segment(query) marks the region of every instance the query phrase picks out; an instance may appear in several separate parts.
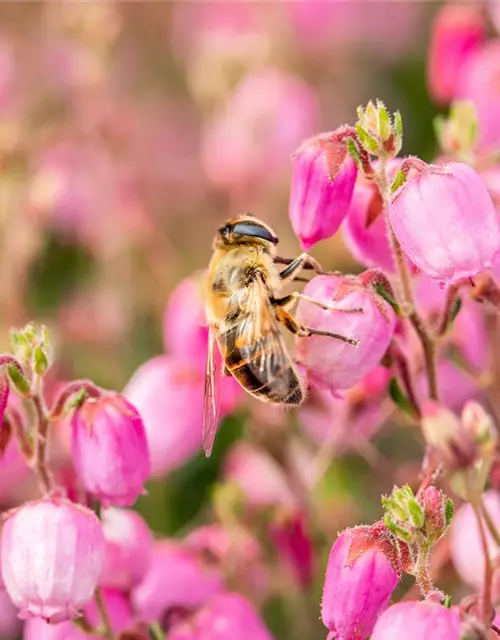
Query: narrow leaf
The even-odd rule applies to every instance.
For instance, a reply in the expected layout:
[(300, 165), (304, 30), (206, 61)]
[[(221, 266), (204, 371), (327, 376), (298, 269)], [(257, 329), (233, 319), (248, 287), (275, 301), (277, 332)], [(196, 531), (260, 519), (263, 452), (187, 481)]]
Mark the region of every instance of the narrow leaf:
[(374, 138), (360, 125), (356, 125), (356, 130), (361, 143), (366, 150), (373, 155), (377, 155), (379, 150), (379, 145), (378, 141)]
[(403, 392), (399, 384), (398, 380), (394, 377), (392, 377), (389, 382), (388, 388), (389, 394), (394, 403), (405, 413), (413, 417), (415, 416), (415, 412), (411, 402), (408, 398)]
[(381, 284), (377, 283), (375, 286), (375, 290), (377, 293), (379, 295), (390, 304), (397, 316), (402, 316), (401, 308), (397, 302), (390, 294)]
[(398, 188), (404, 184), (406, 180), (406, 178), (403, 172), (399, 170), (396, 175), (391, 185), (391, 194), (395, 192)]
[(11, 364), (7, 368), (8, 374), (10, 379), (16, 388), (22, 395), (27, 396), (30, 394), (30, 385), (29, 381), (25, 378), (24, 374), (15, 366)]

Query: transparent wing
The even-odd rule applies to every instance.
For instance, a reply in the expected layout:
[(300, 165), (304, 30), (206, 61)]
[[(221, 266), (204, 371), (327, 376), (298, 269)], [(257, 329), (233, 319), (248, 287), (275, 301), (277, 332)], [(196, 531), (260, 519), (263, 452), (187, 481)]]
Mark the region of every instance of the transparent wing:
[(208, 458), (211, 454), (218, 424), (219, 414), (220, 392), (220, 378), (222, 374), (222, 360), (218, 351), (215, 328), (210, 325), (205, 380), (204, 403), (202, 433), (202, 442), (203, 448)]

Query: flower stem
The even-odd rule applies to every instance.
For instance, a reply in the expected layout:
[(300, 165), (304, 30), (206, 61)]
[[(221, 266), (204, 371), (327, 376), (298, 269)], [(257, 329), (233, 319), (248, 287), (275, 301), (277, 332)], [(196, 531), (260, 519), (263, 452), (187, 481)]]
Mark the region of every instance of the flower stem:
[(422, 545), (418, 551), (417, 559), (415, 564), (414, 573), (417, 583), (424, 598), (428, 596), (434, 589), (433, 583), (429, 573), (429, 563), (430, 547), (427, 545)]
[(488, 529), (496, 544), (496, 545), (500, 547), (500, 533), (496, 527), (494, 522), (482, 498), (480, 498), (479, 502), (479, 506), (481, 514)]
[(49, 425), (49, 421), (47, 412), (41, 391), (41, 380), (34, 380), (33, 385), (33, 392), (31, 396), (31, 400), (34, 408), (35, 420), (35, 443), (34, 456), (32, 465), (38, 477), (41, 486), (44, 493), (48, 493), (52, 486), (52, 477), (47, 466), (46, 453)]
[(483, 516), (479, 502), (472, 502), (471, 504), (477, 519), (480, 537), (484, 558), (484, 575), (482, 601), (482, 620), (485, 625), (489, 626), (491, 610), (492, 593), (492, 584), (493, 572), (484, 523)]
[(95, 589), (94, 597), (100, 616), (103, 627), (102, 636), (108, 640), (115, 640), (115, 636), (105, 602), (104, 601), (101, 589), (99, 586)]

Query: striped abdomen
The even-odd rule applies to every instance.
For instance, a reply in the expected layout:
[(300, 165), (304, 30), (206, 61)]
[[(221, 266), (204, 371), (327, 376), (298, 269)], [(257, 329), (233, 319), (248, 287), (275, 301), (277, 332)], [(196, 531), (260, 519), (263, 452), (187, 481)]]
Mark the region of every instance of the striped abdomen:
[(299, 405), (303, 399), (303, 394), (300, 382), (291, 362), (278, 326), (272, 327), (264, 334), (249, 340), (245, 339), (253, 333), (247, 329), (253, 318), (245, 315), (241, 320), (230, 327), (223, 333), (219, 334), (219, 341), (227, 369), (246, 391), (262, 400), (280, 404)]

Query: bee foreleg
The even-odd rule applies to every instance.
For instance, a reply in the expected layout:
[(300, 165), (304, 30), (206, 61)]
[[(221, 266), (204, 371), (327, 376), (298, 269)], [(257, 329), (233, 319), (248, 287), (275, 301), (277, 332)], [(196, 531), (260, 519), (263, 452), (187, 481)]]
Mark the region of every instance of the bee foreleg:
[(333, 275), (339, 272), (325, 272), (318, 261), (307, 253), (302, 253), (296, 259), (275, 258), (274, 261), (279, 264), (288, 264), (288, 266), (280, 272), (280, 278), (283, 283), (294, 279), (302, 269), (313, 269), (318, 275)]
[(224, 366), (223, 371), (223, 375), (226, 376), (232, 376), (232, 374), (228, 367), (226, 366)]
[(309, 337), (315, 335), (320, 335), (337, 339), (352, 345), (356, 348), (359, 346), (359, 341), (342, 335), (305, 326), (301, 323), (291, 314), (281, 306), (276, 307), (276, 314), (278, 321), (282, 323), (286, 328), (299, 337)]
[(347, 313), (356, 313), (363, 312), (363, 308), (342, 308), (330, 306), (301, 293), (293, 292), (291, 294), (279, 299), (272, 299), (273, 304), (285, 308), (292, 305), (296, 300), (301, 299), (317, 306), (325, 310), (342, 312)]

